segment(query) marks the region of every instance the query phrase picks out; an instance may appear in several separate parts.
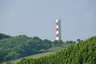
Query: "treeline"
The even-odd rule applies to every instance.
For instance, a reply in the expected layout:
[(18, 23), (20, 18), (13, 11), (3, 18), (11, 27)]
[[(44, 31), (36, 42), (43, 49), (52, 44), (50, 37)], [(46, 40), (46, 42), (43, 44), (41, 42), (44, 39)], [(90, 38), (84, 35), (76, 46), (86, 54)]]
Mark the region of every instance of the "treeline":
[(56, 54), (51, 55), (43, 57), (36, 59), (34, 59), (30, 58), (32, 59), (27, 59), (25, 58), (21, 60), (22, 61), (15, 63), (18, 64), (96, 64), (96, 36), (95, 36), (93, 37), (92, 37), (86, 40), (82, 41), (81, 41), (78, 43), (74, 45), (70, 45), (70, 46), (61, 51)]
[(22, 57), (28, 56), (34, 54), (44, 52), (41, 50), (45, 50), (51, 47), (52, 47), (52, 43), (50, 40), (44, 39), (46, 40), (41, 40), (40, 38), (36, 37), (29, 37), (25, 35), (13, 36), (14, 37), (2, 34), (0, 34), (0, 61), (14, 60), (15, 59)]
[(0, 33), (0, 62), (4, 61), (15, 60), (15, 59), (27, 56), (34, 54), (45, 52), (48, 51), (46, 50), (52, 47), (66, 47), (66, 44), (70, 45), (68, 44), (73, 44), (77, 42), (73, 41), (68, 41), (64, 42), (60, 40), (61, 41), (55, 41), (57, 40), (53, 41), (53, 42), (47, 39), (45, 39), (43, 40), (38, 37), (29, 37), (25, 35), (11, 36)]
[(0, 34), (0, 39), (10, 38), (11, 36), (1, 33)]

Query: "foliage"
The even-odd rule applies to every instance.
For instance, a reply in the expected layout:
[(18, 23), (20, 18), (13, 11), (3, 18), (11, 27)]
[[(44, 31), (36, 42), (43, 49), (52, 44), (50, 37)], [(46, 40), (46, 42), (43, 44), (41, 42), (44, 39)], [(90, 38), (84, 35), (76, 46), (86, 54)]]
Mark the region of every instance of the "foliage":
[(63, 47), (64, 43), (62, 40), (57, 41), (59, 40), (55, 40), (54, 42), (53, 40), (53, 45), (56, 47)]
[(0, 38), (2, 38), (0, 41), (0, 61), (5, 61), (12, 60), (22, 57), (28, 56), (34, 54), (41, 53), (42, 51), (40, 50), (45, 49), (47, 49), (51, 47), (52, 47), (52, 42), (50, 40), (44, 39), (46, 40), (41, 40), (40, 38), (36, 37), (29, 37), (25, 35), (14, 36), (10, 38), (6, 38), (5, 40), (5, 35), (4, 34), (0, 34), (0, 35), (4, 35), (2, 36), (0, 36)]
[(54, 54), (47, 56), (36, 59), (31, 59), (25, 58), (21, 60), (22, 61), (15, 63), (18, 64), (96, 64), (96, 36), (95, 36), (93, 37), (92, 37), (84, 41), (80, 41), (80, 42), (74, 45), (70, 45), (70, 46), (64, 49), (56, 54)]
[(13, 63), (9, 61), (4, 64), (13, 64)]
[[(29, 37), (25, 35), (11, 36), (0, 33), (0, 62), (5, 61), (14, 60), (18, 58), (29, 56), (35, 54), (43, 52), (50, 51), (49, 49), (48, 51), (49, 48), (64, 47), (68, 46), (70, 44), (74, 44), (74, 41), (68, 41), (68, 44), (66, 41), (65, 44), (62, 40), (56, 41), (58, 40), (53, 41), (53, 42), (47, 39), (45, 39), (43, 40), (38, 37)], [(57, 50), (53, 50), (55, 51), (59, 50), (61, 49), (57, 49)], [(53, 51), (52, 49), (51, 52), (52, 51)]]
[(8, 35), (6, 35), (2, 33), (0, 33), (0, 39), (9, 38), (11, 37)]

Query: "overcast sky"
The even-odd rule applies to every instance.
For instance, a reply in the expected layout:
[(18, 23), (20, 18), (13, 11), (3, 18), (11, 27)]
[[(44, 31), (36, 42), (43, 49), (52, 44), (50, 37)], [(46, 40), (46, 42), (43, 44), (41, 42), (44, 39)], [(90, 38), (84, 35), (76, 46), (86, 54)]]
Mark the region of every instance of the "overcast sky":
[(62, 31), (62, 40), (76, 40), (78, 38), (82, 39), (86, 39), (92, 36), (95, 36), (96, 34), (96, 0), (0, 0), (0, 32), (3, 33), (8, 34), (14, 36), (21, 34), (23, 34), (34, 37), (35, 36), (37, 36), (43, 39), (55, 40), (55, 20), (57, 19), (61, 19)]

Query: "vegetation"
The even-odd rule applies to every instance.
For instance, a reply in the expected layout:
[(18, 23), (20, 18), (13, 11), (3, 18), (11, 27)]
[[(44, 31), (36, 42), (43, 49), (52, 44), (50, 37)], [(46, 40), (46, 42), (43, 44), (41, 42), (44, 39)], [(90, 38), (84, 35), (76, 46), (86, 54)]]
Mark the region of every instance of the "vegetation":
[(30, 58), (32, 59), (24, 58), (19, 62), (15, 63), (18, 64), (96, 64), (96, 36), (95, 36), (93, 37), (92, 37), (84, 41), (83, 40), (78, 43), (74, 45), (70, 45), (70, 46), (55, 54), (54, 54), (47, 56), (35, 59)]
[(40, 38), (36, 37), (28, 37), (24, 35), (21, 35), (8, 38), (5, 38), (5, 34), (3, 38), (1, 34), (0, 37), (2, 37), (0, 41), (0, 61), (5, 61), (12, 60), (22, 57), (28, 56), (34, 54), (40, 53), (49, 48), (52, 47), (52, 43), (50, 40), (44, 39), (46, 40), (41, 40)]
[[(66, 47), (67, 43), (69, 46), (69, 44), (73, 44), (76, 42), (72, 41), (68, 41), (64, 42), (62, 40), (58, 41), (54, 40), (56, 41), (53, 41), (53, 42), (47, 39), (42, 40), (38, 37), (29, 37), (25, 35), (11, 36), (0, 33), (0, 62), (8, 61), (11, 60), (15, 60), (15, 59), (28, 56), (39, 53), (51, 51), (51, 52), (54, 51), (58, 51), (56, 50), (48, 50), (53, 47), (53, 48), (58, 47)], [(6, 62), (9, 63), (11, 62)]]
[(10, 38), (11, 36), (3, 34), (4, 33), (0, 33), (0, 39)]

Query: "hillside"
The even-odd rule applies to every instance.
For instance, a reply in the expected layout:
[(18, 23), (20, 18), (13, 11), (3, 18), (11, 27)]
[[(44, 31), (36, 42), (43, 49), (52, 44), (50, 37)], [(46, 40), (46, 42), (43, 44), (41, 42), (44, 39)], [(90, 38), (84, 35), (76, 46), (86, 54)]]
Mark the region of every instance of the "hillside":
[[(55, 49), (58, 48), (58, 49), (57, 50), (61, 50), (59, 49), (62, 48), (66, 48), (68, 46), (77, 43), (74, 41), (67, 41), (63, 42), (62, 40), (58, 41), (57, 40), (51, 41), (47, 39), (45, 39), (43, 40), (38, 37), (29, 37), (25, 35), (22, 35), (12, 36), (0, 33), (0, 63), (9, 61), (14, 60), (15, 60), (25, 57), (30, 56), (36, 54), (49, 52), (53, 52), (56, 51)], [(60, 48), (59, 48), (57, 47), (61, 47)]]
[(3, 39), (10, 38), (11, 36), (1, 33), (0, 34), (0, 40)]
[(59, 47), (52, 47), (54, 48), (49, 48), (47, 52), (40, 53), (28, 56), (20, 58), (10, 61), (8, 61), (1, 64), (6, 64), (8, 62), (15, 63), (23, 59), (24, 58), (29, 58), (27, 59), (32, 58), (38, 58), (51, 55), (52, 54), (56, 54), (56, 52), (58, 52), (62, 50), (63, 49), (65, 48)]
[(78, 43), (74, 45), (72, 45), (59, 52), (58, 53), (43, 57), (35, 59), (30, 58), (32, 59), (25, 58), (21, 60), (22, 61), (15, 63), (18, 64), (96, 64), (96, 36), (92, 37), (86, 40), (82, 41), (81, 41)]
[(25, 35), (12, 36), (9, 38), (10, 37), (4, 34), (1, 34), (0, 37), (1, 38), (0, 41), (0, 62), (12, 60), (16, 60), (15, 59), (23, 57), (28, 56), (39, 53), (46, 52), (46, 49), (50, 49), (48, 48), (52, 47), (52, 42), (49, 40), (45, 39), (43, 40), (37, 37), (29, 37)]

